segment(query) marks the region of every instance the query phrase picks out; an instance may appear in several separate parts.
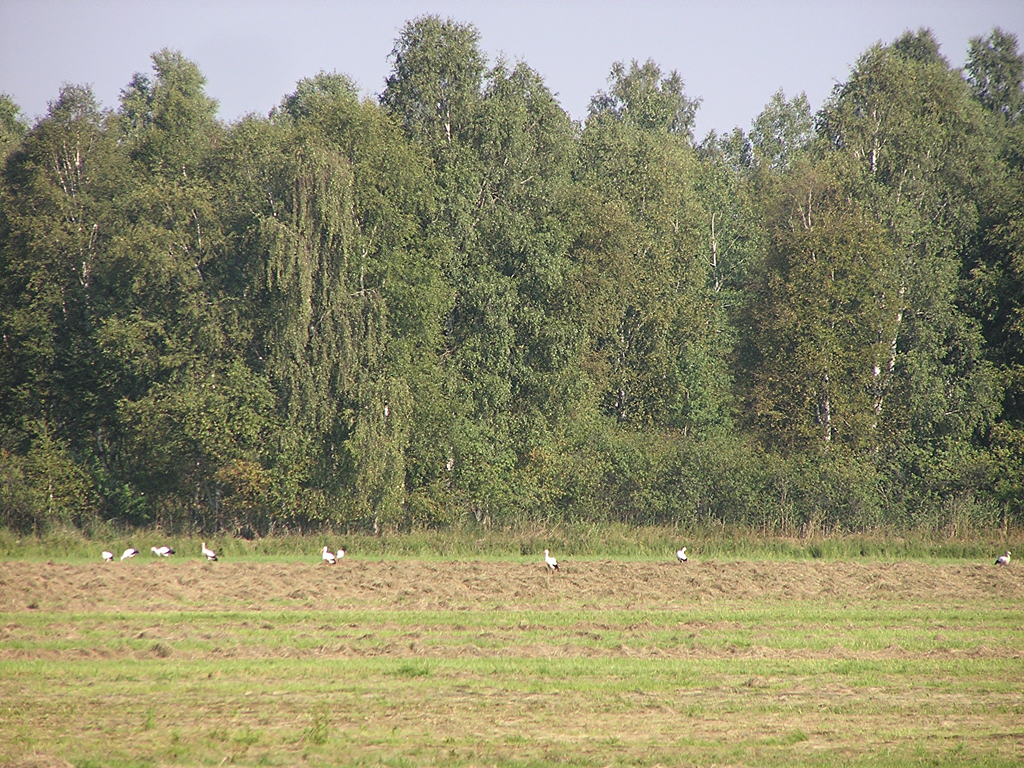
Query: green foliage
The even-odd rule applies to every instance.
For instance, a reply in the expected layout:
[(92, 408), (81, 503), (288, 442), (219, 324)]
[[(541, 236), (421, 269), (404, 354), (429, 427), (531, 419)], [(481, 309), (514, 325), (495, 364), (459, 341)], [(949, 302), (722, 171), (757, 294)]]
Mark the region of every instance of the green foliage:
[(898, 334), (887, 298), (899, 295), (899, 286), (884, 270), (888, 245), (876, 222), (856, 204), (849, 201), (825, 162), (814, 168), (801, 166), (776, 185), (768, 225), (771, 241), (762, 273), (748, 294), (750, 318), (758, 363), (745, 383), (749, 388), (749, 416), (762, 434), (775, 444), (786, 446), (841, 442), (859, 451), (877, 445), (878, 419), (894, 361), (891, 346), (884, 343)]
[(324, 705), (320, 705), (312, 712), (310, 724), (303, 733), (303, 737), (306, 743), (316, 746), (321, 746), (328, 742), (330, 735), (330, 713), (328, 707)]
[(616, 63), (583, 124), (573, 123), (539, 74), (524, 62), (488, 64), (475, 26), (425, 15), (403, 26), (391, 54), (392, 71), (378, 100), (362, 99), (348, 76), (323, 72), (301, 81), (270, 115), (221, 124), (198, 65), (170, 49), (153, 54), (153, 73), (133, 75), (114, 114), (101, 111), (88, 87), (65, 86), (44, 117), (29, 127), (7, 96), (0, 100), (0, 524), (19, 533), (150, 525), (177, 535), (256, 537), (333, 530), (385, 539), (399, 532), (608, 525), (745, 529), (806, 539), (891, 526), (947, 533), (1017, 525), (1024, 517), (1024, 374), (1021, 71), (1016, 39), (999, 30), (972, 40), (965, 71), (952, 68), (927, 29), (869, 48), (816, 117), (805, 98), (776, 93), (751, 127), (693, 145), (694, 99), (653, 61)]
[(1016, 36), (997, 27), (986, 37), (974, 37), (970, 40), (968, 61), (965, 68), (968, 75), (968, 81), (975, 97), (985, 108), (998, 114), (1011, 122), (1019, 121), (1024, 114), (1024, 62), (1018, 50), (1018, 42)]
[(726, 420), (728, 380), (724, 364), (730, 349), (724, 314), (714, 290), (714, 263), (698, 257), (704, 218), (695, 187), (698, 175), (696, 158), (687, 141), (676, 134), (613, 117), (605, 112), (592, 112), (580, 141), (579, 185), (594, 195), (584, 226), (591, 228), (579, 240), (584, 295), (580, 304), (587, 310), (590, 372), (601, 395), (603, 411), (624, 426), (642, 428), (651, 424), (687, 431), (704, 431)]
[(391, 53), (394, 72), (388, 77), (381, 101), (385, 108), (399, 117), (410, 136), (435, 151), (441, 146), (450, 145), (463, 136), (469, 124), (479, 93), (486, 60), (479, 48), (479, 33), (473, 25), (459, 23), (434, 16), (424, 16), (406, 23)]
[(87, 530), (95, 519), (98, 506), (94, 487), (85, 468), (76, 463), (66, 444), (54, 436), (51, 426), (44, 422), (35, 424), (30, 448), (25, 456), (4, 452), (0, 453), (0, 470), (3, 476), (3, 486), (0, 492), (0, 525), (18, 533), (39, 535), (58, 527), (75, 527)]
[(132, 147), (131, 154), (150, 171), (167, 177), (182, 176), (186, 177), (195, 172), (199, 154), (217, 127), (215, 120), (218, 102), (206, 96), (204, 89), (206, 81), (198, 66), (177, 51), (164, 49), (152, 55), (155, 78), (152, 82), (146, 75), (137, 72), (122, 93), (120, 116), (125, 137)]
[(591, 100), (589, 111), (591, 117), (607, 115), (618, 121), (625, 122), (643, 130), (660, 130), (687, 137), (691, 140), (694, 120), (701, 99), (687, 99), (684, 89), (684, 83), (678, 72), (673, 71), (665, 78), (660, 68), (652, 59), (641, 65), (634, 59), (630, 64), (628, 71), (622, 62), (617, 62), (613, 65), (608, 79), (611, 86), (608, 92), (600, 92)]
[(758, 166), (763, 166), (776, 172), (788, 169), (813, 138), (813, 121), (808, 100), (805, 93), (787, 101), (781, 88), (773, 97), (765, 109), (754, 121), (750, 139), (753, 157)]
[(26, 132), (26, 127), (20, 116), (20, 109), (7, 93), (0, 93), (0, 160), (5, 159), (9, 151), (18, 145)]

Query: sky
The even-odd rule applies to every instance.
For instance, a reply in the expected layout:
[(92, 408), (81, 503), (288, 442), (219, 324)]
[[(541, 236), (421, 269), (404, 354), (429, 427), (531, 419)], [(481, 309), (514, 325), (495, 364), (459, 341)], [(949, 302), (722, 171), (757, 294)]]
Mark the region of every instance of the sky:
[(845, 81), (859, 56), (876, 42), (889, 43), (907, 30), (930, 27), (952, 66), (963, 66), (970, 37), (987, 35), (996, 25), (1024, 40), (1023, 0), (704, 0), (591, 0), (505, 0), (498, 2), (459, 0), (176, 0), (0, 0), (0, 91), (9, 95), (31, 122), (42, 116), (64, 83), (91, 85), (102, 106), (116, 109), (120, 92), (136, 72), (151, 73), (151, 54), (163, 48), (176, 49), (198, 64), (207, 79), (207, 94), (220, 102), (220, 118), (230, 122), (248, 113), (266, 114), (303, 79), (323, 71), (347, 74), (368, 97), (379, 94), (390, 71), (389, 55), (405, 23), (428, 13), (475, 25), (488, 60), (523, 61), (537, 71), (573, 119), (585, 119), (590, 98), (606, 87), (613, 63), (652, 59), (664, 72), (679, 71), (688, 97), (702, 99), (694, 131), (699, 140), (711, 129), (724, 134), (736, 127), (746, 130), (779, 88), (789, 98), (805, 92), (814, 111), (820, 108), (836, 84)]

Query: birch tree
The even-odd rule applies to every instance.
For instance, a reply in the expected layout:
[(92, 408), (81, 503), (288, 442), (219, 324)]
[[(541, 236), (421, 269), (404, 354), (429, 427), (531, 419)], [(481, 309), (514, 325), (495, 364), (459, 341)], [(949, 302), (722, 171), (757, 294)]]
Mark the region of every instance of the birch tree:
[(123, 164), (112, 135), (106, 129), (108, 115), (101, 111), (89, 87), (65, 86), (44, 117), (34, 126), (9, 156), (4, 170), (2, 231), (4, 236), (0, 246), (0, 322), (3, 362), (0, 380), (3, 418), (9, 440), (45, 439), (47, 445), (85, 446), (111, 414), (103, 367), (99, 362), (93, 334), (106, 298), (104, 282), (96, 278), (107, 270), (106, 247), (120, 232), (120, 222), (110, 199), (121, 181)]
[(884, 321), (879, 324), (880, 350), (874, 396), (880, 457), (899, 478), (892, 486), (895, 499), (947, 492), (967, 470), (977, 439), (990, 426), (999, 408), (992, 367), (981, 354), (982, 340), (977, 323), (962, 311), (964, 288), (960, 272), (966, 246), (977, 230), (980, 212), (999, 175), (985, 117), (959, 72), (950, 68), (928, 31), (906, 34), (889, 46), (874, 46), (861, 57), (847, 82), (838, 87), (820, 114), (818, 130), (829, 152), (846, 159), (835, 166), (843, 172), (845, 188), (884, 229), (887, 256), (880, 268), (885, 276)]
[(823, 163), (815, 167), (805, 163), (786, 178), (776, 192), (769, 218), (770, 245), (763, 273), (755, 283), (752, 310), (758, 363), (750, 373), (750, 416), (765, 440), (787, 448), (839, 444), (858, 451), (877, 445), (878, 418), (894, 361), (893, 330), (887, 303), (899, 290), (884, 271), (887, 249), (883, 231), (862, 207), (849, 198), (833, 170)]

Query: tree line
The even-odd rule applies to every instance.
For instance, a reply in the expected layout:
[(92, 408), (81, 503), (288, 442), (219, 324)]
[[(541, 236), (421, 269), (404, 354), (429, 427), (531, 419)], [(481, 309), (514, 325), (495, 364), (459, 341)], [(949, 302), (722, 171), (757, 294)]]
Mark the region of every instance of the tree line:
[(269, 114), (222, 123), (198, 65), (172, 50), (154, 53), (152, 72), (131, 77), (115, 110), (101, 109), (89, 87), (65, 85), (42, 118), (28, 126), (9, 96), (0, 102), (0, 525), (25, 532), (101, 523), (254, 536), (327, 527), (369, 530), (540, 522), (616, 521), (631, 524), (740, 524), (782, 533), (902, 527), (1004, 525), (1024, 523), (1024, 63), (1015, 37), (1000, 30), (972, 39), (964, 68), (952, 67), (927, 29), (867, 49), (816, 115), (804, 96), (775, 95), (747, 131), (693, 137), (698, 100), (688, 97), (681, 77), (650, 62), (615, 63), (583, 121), (573, 121), (526, 62), (487, 61), (474, 26), (427, 15), (405, 24), (390, 55), (391, 72), (378, 99), (363, 98), (347, 76), (323, 72), (299, 83)]

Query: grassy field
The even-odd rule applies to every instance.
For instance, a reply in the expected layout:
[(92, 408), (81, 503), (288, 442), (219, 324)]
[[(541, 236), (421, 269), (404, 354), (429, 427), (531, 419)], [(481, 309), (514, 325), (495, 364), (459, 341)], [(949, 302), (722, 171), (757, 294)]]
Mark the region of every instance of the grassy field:
[[(953, 562), (970, 561), (987, 562), (1007, 549), (1024, 553), (1024, 529), (944, 530), (883, 530), (797, 536), (786, 536), (747, 527), (710, 525), (683, 529), (671, 526), (630, 527), (618, 523), (585, 523), (552, 525), (528, 524), (516, 527), (458, 526), (443, 530), (393, 532), (378, 537), (368, 532), (335, 532), (301, 535), (278, 535), (253, 539), (225, 536), (209, 542), (216, 550), (233, 560), (293, 562), (302, 559), (317, 561), (317, 555), (325, 542), (333, 549), (341, 546), (365, 559), (447, 561), (459, 559), (533, 562), (545, 548), (578, 559), (612, 558), (633, 561), (662, 561), (684, 543), (706, 560), (794, 560), (809, 559), (887, 561), (919, 560)], [(148, 557), (150, 546), (169, 544), (185, 557), (199, 557), (201, 538), (171, 535), (156, 529), (122, 530), (101, 526), (87, 537), (75, 529), (55, 529), (40, 537), (22, 536), (0, 529), (0, 560), (93, 562), (103, 548), (118, 553), (132, 545)]]
[(205, 563), (192, 556), (162, 560), (143, 556), (123, 563), (0, 561), (0, 766), (426, 765), (577, 766), (636, 765), (1021, 765), (1024, 750), (1024, 567), (977, 562), (789, 561), (697, 559), (687, 562), (563, 557), (561, 573), (547, 573), (538, 561), (347, 558), (336, 567), (274, 558)]

